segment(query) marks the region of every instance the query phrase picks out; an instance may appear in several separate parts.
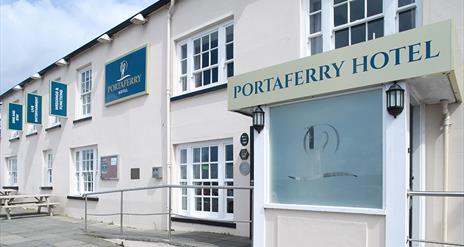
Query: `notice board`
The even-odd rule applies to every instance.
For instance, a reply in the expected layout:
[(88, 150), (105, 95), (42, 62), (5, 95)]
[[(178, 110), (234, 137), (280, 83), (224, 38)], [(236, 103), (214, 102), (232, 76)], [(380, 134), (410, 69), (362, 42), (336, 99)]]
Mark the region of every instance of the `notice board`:
[(110, 156), (103, 156), (102, 155), (100, 164), (101, 168), (101, 179), (106, 180), (117, 180), (118, 178), (118, 173), (119, 159), (118, 155), (112, 155)]

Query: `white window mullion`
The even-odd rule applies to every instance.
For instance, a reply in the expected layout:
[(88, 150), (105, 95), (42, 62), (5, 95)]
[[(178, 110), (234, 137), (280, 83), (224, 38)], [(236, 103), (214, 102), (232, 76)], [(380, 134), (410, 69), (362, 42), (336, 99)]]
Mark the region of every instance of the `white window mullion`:
[(321, 8), (322, 12), (321, 17), (322, 18), (321, 22), (321, 26), (323, 45), (323, 50), (324, 52), (330, 50), (332, 50), (334, 46), (333, 44), (334, 44), (332, 40), (334, 40), (333, 36), (334, 36), (331, 30), (333, 29), (333, 0), (328, 0), (326, 1), (321, 1)]

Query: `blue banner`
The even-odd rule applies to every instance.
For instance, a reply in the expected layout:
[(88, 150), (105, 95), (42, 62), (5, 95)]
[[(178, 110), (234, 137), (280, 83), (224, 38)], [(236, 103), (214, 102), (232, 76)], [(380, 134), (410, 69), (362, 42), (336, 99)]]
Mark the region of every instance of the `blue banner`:
[(27, 123), (36, 124), (41, 124), (42, 122), (42, 96), (34, 94), (28, 93), (26, 96), (26, 121)]
[(114, 103), (146, 93), (146, 52), (147, 48), (143, 47), (117, 59), (105, 65), (105, 103), (106, 105)]
[(52, 115), (62, 117), (66, 117), (67, 115), (67, 86), (66, 84), (55, 81), (51, 81), (50, 84), (50, 115)]
[(8, 114), (8, 128), (12, 130), (22, 130), (22, 115), (23, 117), (22, 109), (22, 105), (20, 104), (13, 103), (9, 103)]

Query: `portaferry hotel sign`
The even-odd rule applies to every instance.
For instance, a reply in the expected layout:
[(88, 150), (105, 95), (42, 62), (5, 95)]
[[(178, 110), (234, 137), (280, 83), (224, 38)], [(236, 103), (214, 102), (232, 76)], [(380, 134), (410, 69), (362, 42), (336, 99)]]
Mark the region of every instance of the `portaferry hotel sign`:
[(440, 73), (447, 73), (457, 101), (461, 101), (461, 96), (457, 82), (462, 80), (462, 68), (454, 50), (454, 28), (451, 20), (435, 24), (343, 48), (308, 57), (235, 76), (229, 79), (228, 90), (229, 110), (237, 110), (254, 106), (281, 102), (346, 90), (370, 86), (387, 82)]
[(141, 95), (146, 94), (146, 83), (147, 51), (147, 47), (145, 46), (129, 53), (129, 54), (120, 57), (106, 64), (105, 69), (105, 104), (109, 105)]

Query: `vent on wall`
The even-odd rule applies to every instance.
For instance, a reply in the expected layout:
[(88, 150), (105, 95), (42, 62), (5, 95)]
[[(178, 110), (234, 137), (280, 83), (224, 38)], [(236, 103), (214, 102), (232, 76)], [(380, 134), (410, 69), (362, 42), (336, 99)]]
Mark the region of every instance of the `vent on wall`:
[(139, 179), (140, 179), (140, 168), (131, 168), (130, 172), (130, 176), (132, 180)]

